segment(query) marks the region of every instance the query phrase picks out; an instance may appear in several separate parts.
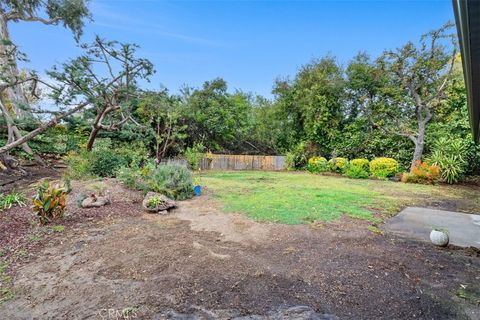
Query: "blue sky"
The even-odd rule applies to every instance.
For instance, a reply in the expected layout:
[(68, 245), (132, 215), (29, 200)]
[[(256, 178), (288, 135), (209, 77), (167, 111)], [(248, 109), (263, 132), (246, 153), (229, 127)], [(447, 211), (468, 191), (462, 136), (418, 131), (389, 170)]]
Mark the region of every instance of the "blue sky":
[[(261, 94), (269, 97), (274, 79), (278, 77), (293, 76), (301, 65), (316, 57), (333, 54), (343, 66), (359, 51), (366, 51), (376, 58), (384, 49), (397, 47), (409, 40), (417, 40), (422, 33), (438, 27), (453, 17), (451, 1), (261, 1), (175, 1), (145, 0), (92, 0), (90, 5), (94, 21), (87, 24), (82, 41), (90, 42), (96, 34), (106, 39), (139, 44), (141, 48), (138, 54), (153, 61), (157, 72), (148, 86), (153, 89), (163, 85), (175, 92), (184, 84), (199, 86), (205, 81), (218, 77), (224, 78), (231, 88)], [(41, 72), (79, 53), (70, 32), (60, 27), (48, 26), (32, 23), (11, 24), (12, 38), (30, 58), (29, 67)]]

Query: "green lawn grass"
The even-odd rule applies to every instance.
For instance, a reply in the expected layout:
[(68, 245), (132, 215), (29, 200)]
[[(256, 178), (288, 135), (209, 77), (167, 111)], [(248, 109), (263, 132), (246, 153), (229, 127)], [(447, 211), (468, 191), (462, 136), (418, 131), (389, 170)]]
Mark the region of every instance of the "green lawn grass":
[[(296, 224), (309, 223), (315, 221), (331, 221), (346, 215), (355, 218), (377, 221), (384, 217), (398, 212), (403, 206), (421, 203), (422, 199), (428, 199), (445, 194), (445, 188), (452, 188), (445, 186), (431, 186), (408, 184), (387, 181), (369, 180), (355, 180), (342, 177), (316, 175), (307, 173), (289, 172), (263, 172), (244, 171), (240, 172), (211, 172), (202, 174), (202, 183), (223, 206), (224, 211), (244, 213), (254, 220), (263, 221), (270, 221), (288, 224)], [(449, 197), (457, 198), (462, 196), (451, 191)]]

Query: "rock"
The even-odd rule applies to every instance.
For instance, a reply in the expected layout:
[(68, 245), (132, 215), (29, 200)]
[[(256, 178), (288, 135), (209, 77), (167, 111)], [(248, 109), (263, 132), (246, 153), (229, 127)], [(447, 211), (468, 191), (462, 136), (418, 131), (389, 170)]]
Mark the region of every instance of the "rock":
[[(167, 214), (167, 210), (172, 209), (170, 208), (175, 208), (177, 205), (175, 201), (161, 194), (153, 192), (148, 192), (143, 201), (142, 202), (142, 207), (148, 212), (154, 213)], [(158, 198), (159, 202), (154, 208), (148, 206), (149, 201), (153, 198)]]
[(97, 196), (94, 194), (92, 194), (92, 195), (86, 198), (82, 201), (81, 206), (82, 208), (86, 208), (99, 207), (110, 204), (110, 202), (109, 198), (101, 196)]
[(436, 230), (432, 230), (430, 234), (430, 239), (433, 244), (439, 246), (443, 247), (448, 245), (449, 241), (449, 237), (447, 233), (442, 231)]

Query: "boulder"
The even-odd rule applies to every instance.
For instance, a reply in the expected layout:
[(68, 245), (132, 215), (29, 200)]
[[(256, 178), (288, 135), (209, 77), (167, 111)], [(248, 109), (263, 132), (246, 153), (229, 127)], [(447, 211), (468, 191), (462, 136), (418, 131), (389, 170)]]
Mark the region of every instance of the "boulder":
[(91, 195), (83, 200), (80, 207), (85, 208), (99, 207), (110, 204), (110, 202), (109, 198), (101, 196), (97, 196), (94, 194)]
[[(175, 208), (177, 205), (175, 201), (161, 194), (153, 192), (148, 192), (143, 201), (142, 202), (142, 207), (148, 212), (154, 213), (167, 214), (167, 210), (172, 209), (170, 208)], [(155, 206), (155, 207), (150, 206), (148, 205), (150, 201), (152, 198), (156, 198), (157, 202)]]

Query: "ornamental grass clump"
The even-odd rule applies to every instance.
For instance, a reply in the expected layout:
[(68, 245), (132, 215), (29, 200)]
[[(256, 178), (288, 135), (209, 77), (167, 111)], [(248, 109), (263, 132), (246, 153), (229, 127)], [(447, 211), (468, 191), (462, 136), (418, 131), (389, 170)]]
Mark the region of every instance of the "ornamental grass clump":
[(444, 137), (437, 140), (434, 145), (433, 151), (430, 157), (427, 161), (439, 167), (442, 178), (447, 184), (453, 184), (459, 181), (462, 177), (468, 164), (465, 158), (467, 147), (462, 140)]

